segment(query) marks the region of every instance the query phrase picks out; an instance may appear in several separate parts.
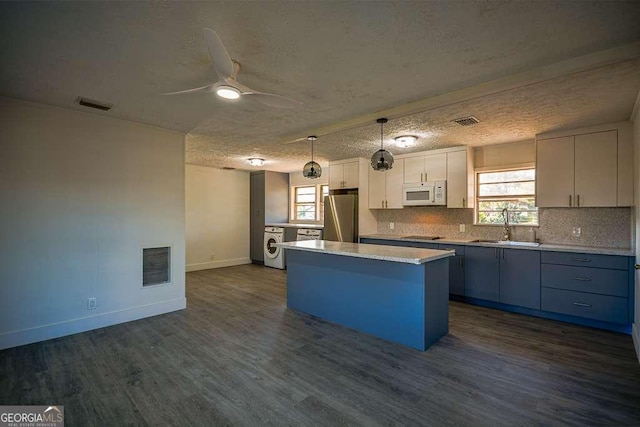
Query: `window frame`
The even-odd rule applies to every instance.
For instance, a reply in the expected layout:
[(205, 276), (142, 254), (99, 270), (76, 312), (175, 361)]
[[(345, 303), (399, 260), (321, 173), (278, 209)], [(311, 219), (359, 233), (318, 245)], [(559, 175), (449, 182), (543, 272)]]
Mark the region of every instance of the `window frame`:
[[(291, 222), (304, 224), (321, 223), (323, 220), (324, 198), (323, 190), (326, 186), (327, 194), (329, 190), (328, 182), (323, 184), (297, 185), (291, 187), (291, 205), (290, 209), (291, 213)], [(314, 202), (297, 202), (298, 188), (307, 188), (310, 187), (315, 187), (315, 198)], [(301, 219), (297, 219), (297, 208), (299, 205), (308, 206), (313, 205), (315, 209), (315, 220)]]
[[(483, 223), (479, 221), (479, 215), (480, 211), (479, 206), (482, 201), (496, 201), (508, 199), (528, 198), (532, 198), (534, 203), (536, 215), (536, 223), (509, 223), (510, 226), (515, 227), (539, 227), (539, 211), (536, 205), (536, 196), (537, 184), (536, 186), (537, 173), (534, 177), (533, 182), (533, 194), (522, 194), (506, 196), (480, 196), (480, 175), (483, 174), (516, 171), (532, 170), (536, 172), (535, 166), (519, 166), (521, 167), (503, 168), (485, 168), (475, 171), (475, 193), (476, 193), (474, 209), (474, 225), (481, 226), (487, 226), (502, 227), (505, 225), (501, 224)], [(532, 182), (530, 181), (500, 181), (500, 183), (519, 182)], [(521, 212), (518, 210), (514, 212)]]

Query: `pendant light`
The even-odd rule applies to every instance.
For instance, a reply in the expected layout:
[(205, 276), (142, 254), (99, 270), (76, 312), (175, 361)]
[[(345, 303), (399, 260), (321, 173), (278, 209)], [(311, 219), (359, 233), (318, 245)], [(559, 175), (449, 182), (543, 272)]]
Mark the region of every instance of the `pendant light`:
[(305, 178), (314, 179), (318, 178), (322, 175), (322, 170), (319, 164), (314, 161), (314, 151), (313, 149), (314, 145), (314, 141), (318, 138), (315, 136), (310, 136), (307, 138), (311, 143), (311, 161), (305, 164), (302, 173)]
[(380, 124), (381, 128), (381, 149), (375, 152), (371, 158), (371, 165), (374, 170), (383, 172), (388, 170), (393, 167), (394, 159), (392, 153), (384, 149), (383, 144), (383, 125), (389, 121), (385, 118), (380, 118), (375, 121)]

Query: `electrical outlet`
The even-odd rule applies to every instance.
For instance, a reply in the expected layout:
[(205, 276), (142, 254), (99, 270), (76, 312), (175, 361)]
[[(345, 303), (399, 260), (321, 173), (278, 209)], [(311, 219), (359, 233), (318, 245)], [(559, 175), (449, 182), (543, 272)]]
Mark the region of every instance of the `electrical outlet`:
[(87, 309), (90, 310), (96, 309), (97, 305), (97, 299), (94, 297), (92, 297), (87, 299)]
[(465, 224), (459, 224), (459, 232), (464, 233), (466, 231), (465, 228)]
[(389, 224), (389, 228), (392, 230), (394, 230), (395, 225), (394, 222), (390, 222)]
[(573, 227), (572, 230), (572, 236), (575, 237), (581, 237), (581, 227)]

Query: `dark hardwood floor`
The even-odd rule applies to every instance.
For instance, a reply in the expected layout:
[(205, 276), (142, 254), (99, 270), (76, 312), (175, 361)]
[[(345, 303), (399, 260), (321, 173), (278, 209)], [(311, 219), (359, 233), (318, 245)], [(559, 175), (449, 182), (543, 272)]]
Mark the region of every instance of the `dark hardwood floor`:
[(629, 336), (450, 302), (450, 334), (424, 353), (394, 344), (285, 309), (286, 272), (250, 265), (197, 272), (187, 274), (187, 310), (0, 352), (0, 404), (64, 404), (67, 425), (390, 425), (640, 425), (640, 368)]

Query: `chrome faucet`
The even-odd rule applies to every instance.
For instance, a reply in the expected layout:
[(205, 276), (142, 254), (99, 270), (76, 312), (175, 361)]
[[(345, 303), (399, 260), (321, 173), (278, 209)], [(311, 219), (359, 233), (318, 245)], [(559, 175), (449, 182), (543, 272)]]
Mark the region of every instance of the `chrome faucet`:
[(503, 236), (503, 240), (508, 241), (511, 239), (511, 232), (509, 222), (509, 215), (508, 210), (509, 209), (505, 208), (502, 210), (502, 214), (504, 221), (504, 227), (503, 231), (504, 235)]

